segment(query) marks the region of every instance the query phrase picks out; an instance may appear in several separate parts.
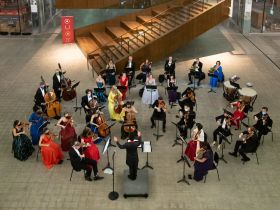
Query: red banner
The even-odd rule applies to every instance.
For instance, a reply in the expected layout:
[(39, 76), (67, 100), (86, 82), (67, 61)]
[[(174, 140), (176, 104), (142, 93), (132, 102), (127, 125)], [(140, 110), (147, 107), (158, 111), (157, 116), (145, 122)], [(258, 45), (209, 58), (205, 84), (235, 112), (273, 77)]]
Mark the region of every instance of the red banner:
[(65, 43), (74, 43), (74, 20), (73, 16), (62, 16), (61, 19), (61, 26), (62, 38), (62, 42)]

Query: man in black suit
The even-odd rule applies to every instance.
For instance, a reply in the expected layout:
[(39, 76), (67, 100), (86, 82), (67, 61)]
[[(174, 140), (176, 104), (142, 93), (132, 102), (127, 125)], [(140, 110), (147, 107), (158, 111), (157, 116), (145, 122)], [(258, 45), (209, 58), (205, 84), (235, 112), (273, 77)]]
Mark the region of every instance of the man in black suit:
[(258, 114), (254, 115), (255, 120), (257, 121), (255, 125), (254, 126), (255, 129), (258, 130), (258, 136), (259, 140), (261, 139), (262, 135), (266, 135), (267, 133), (271, 131), (272, 126), (273, 122), (269, 115), (268, 114), (268, 108), (266, 107), (262, 107), (262, 109)]
[(219, 135), (219, 142), (218, 149), (220, 149), (222, 141), (223, 140), (225, 140), (230, 143), (227, 139), (227, 137), (231, 135), (230, 127), (231, 127), (230, 121), (230, 117), (228, 113), (224, 109), (224, 114), (216, 117), (216, 121), (218, 124), (218, 128), (214, 130), (213, 135), (213, 141), (212, 145), (214, 146), (216, 144), (217, 140), (217, 136)]
[(42, 111), (45, 112), (46, 112), (46, 104), (44, 98), (44, 97), (47, 92), (46, 86), (44, 82), (41, 82), (40, 85), (40, 87), (38, 88), (34, 97), (35, 104), (40, 107), (41, 107)]
[(57, 69), (55, 72), (55, 74), (53, 76), (53, 88), (55, 93), (58, 100), (59, 102), (61, 98), (61, 89), (62, 85), (63, 73)]
[[(248, 127), (247, 131), (242, 132), (239, 136), (240, 140), (237, 140), (234, 149), (234, 151), (229, 153), (231, 155), (235, 157), (237, 157), (237, 151), (242, 157), (242, 159), (241, 160), (245, 162), (250, 160), (251, 159), (247, 157), (245, 153), (256, 152), (257, 149), (259, 145), (259, 141), (257, 136), (255, 132), (255, 128), (253, 127)], [(246, 135), (246, 137), (243, 136)]]
[(167, 131), (165, 130), (166, 126), (166, 113), (167, 109), (166, 108), (166, 104), (163, 108), (162, 105), (166, 103), (164, 102), (162, 97), (159, 97), (158, 100), (156, 100), (152, 106), (152, 107), (154, 110), (152, 117), (150, 119), (152, 123), (151, 129), (152, 127), (153, 129), (156, 125), (155, 124), (155, 120), (162, 120), (163, 122), (163, 132)]
[(89, 102), (93, 99), (92, 90), (88, 89), (85, 91), (86, 95), (82, 97), (81, 101), (81, 105), (84, 109), (85, 113), (88, 113), (90, 109), (90, 107)]
[(122, 145), (120, 144), (118, 139), (116, 138), (118, 137), (114, 137), (114, 140), (117, 144), (120, 149), (126, 149), (126, 163), (129, 167), (129, 173), (128, 178), (132, 180), (135, 180), (137, 176), (138, 164), (139, 161), (138, 154), (137, 150), (139, 145), (141, 145), (142, 141), (141, 140), (141, 134), (142, 133), (138, 132), (138, 138), (135, 138), (134, 135), (129, 136), (129, 140), (125, 143)]
[(97, 162), (94, 160), (86, 158), (85, 155), (80, 153), (81, 143), (77, 141), (76, 141), (69, 151), (69, 155), (71, 163), (72, 166), (75, 171), (79, 171), (84, 170), (86, 171), (85, 175), (85, 179), (88, 181), (92, 181), (91, 177), (92, 169), (94, 173), (94, 180), (100, 180), (104, 178), (104, 177), (99, 176), (98, 173)]
[(135, 71), (136, 65), (134, 61), (133, 62), (133, 58), (134, 57), (130, 56), (129, 55), (128, 60), (125, 65), (125, 72), (128, 77), (129, 81), (128, 79), (128, 86), (131, 86), (132, 82), (133, 79), (135, 75)]
[(168, 59), (168, 61), (167, 59), (164, 66), (165, 74), (167, 75), (167, 79), (169, 79), (170, 75), (174, 75), (175, 77), (175, 69), (176, 65), (175, 67), (175, 62), (172, 57), (171, 55)]
[(192, 76), (198, 79), (198, 81), (197, 85), (199, 86), (200, 85), (200, 81), (205, 78), (203, 78), (203, 74), (202, 69), (203, 63), (199, 61), (199, 58), (195, 58), (197, 59), (193, 62), (192, 67), (193, 70), (188, 74), (189, 81), (189, 85), (193, 83), (192, 78)]

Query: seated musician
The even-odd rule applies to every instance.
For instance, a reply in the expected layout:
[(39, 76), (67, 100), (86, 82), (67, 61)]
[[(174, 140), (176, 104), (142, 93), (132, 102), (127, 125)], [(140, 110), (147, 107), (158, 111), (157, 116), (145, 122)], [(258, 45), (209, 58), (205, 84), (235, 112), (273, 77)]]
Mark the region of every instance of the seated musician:
[(258, 146), (259, 146), (259, 141), (254, 127), (248, 127), (247, 131), (242, 132), (239, 136), (239, 140), (237, 140), (233, 152), (229, 152), (229, 154), (235, 157), (237, 157), (237, 151), (242, 157), (242, 159), (241, 160), (245, 162), (250, 160), (251, 159), (247, 157), (245, 153), (255, 152), (256, 151)]
[(130, 56), (129, 55), (128, 60), (125, 65), (125, 73), (127, 74), (128, 78), (128, 86), (131, 86), (132, 82), (133, 79), (135, 75), (135, 71), (136, 65), (134, 61), (133, 62), (133, 58), (134, 57)]
[(262, 135), (266, 135), (267, 133), (271, 131), (273, 121), (272, 120), (268, 114), (268, 108), (266, 107), (262, 107), (261, 111), (258, 114), (254, 115), (255, 120), (257, 121), (254, 127), (258, 132), (258, 136), (259, 140), (261, 139)]
[(197, 59), (193, 62), (191, 69), (192, 70), (188, 73), (189, 83), (188, 83), (189, 85), (193, 83), (192, 78), (193, 77), (198, 79), (197, 87), (198, 86), (199, 86), (202, 79), (204, 79), (203, 76), (202, 68), (203, 64), (204, 63), (200, 62), (199, 58), (195, 58)]
[(118, 90), (116, 86), (112, 86), (112, 87), (109, 94), (108, 99), (108, 110), (110, 115), (110, 119), (114, 121), (114, 120), (121, 121), (122, 121), (124, 116), (124, 112), (122, 110), (123, 104), (122, 97), (122, 93)]
[(227, 137), (231, 135), (230, 127), (231, 127), (230, 119), (230, 115), (228, 114), (226, 110), (224, 110), (224, 114), (216, 117), (216, 121), (218, 125), (218, 128), (214, 130), (213, 135), (213, 142), (212, 144), (213, 146), (216, 145), (217, 140), (217, 136), (219, 136), (219, 140), (218, 149), (220, 149), (222, 141), (223, 140), (229, 141), (227, 139)]
[(156, 85), (156, 81), (152, 74), (149, 74), (149, 75), (146, 80), (146, 86), (145, 85), (142, 97), (142, 102), (145, 104), (150, 104), (150, 105), (154, 103), (157, 99), (159, 94), (158, 89), (149, 89), (146, 87), (151, 86), (155, 86)]
[(241, 89), (240, 85), (236, 82), (241, 78), (236, 75), (232, 75), (234, 76), (230, 77), (229, 82), (230, 80), (230, 84), (238, 89)]
[(168, 80), (171, 74), (174, 75), (175, 75), (175, 70), (176, 66), (175, 65), (175, 61), (172, 56), (169, 56), (168, 60), (166, 60), (164, 67), (165, 74), (167, 77)]
[(179, 131), (181, 136), (185, 139), (187, 138), (188, 133), (188, 129), (191, 130), (193, 128), (195, 121), (194, 121), (196, 117), (196, 113), (188, 108), (187, 110), (184, 110), (183, 114), (180, 120), (177, 124), (178, 128)]
[(41, 152), (43, 164), (49, 169), (53, 167), (56, 164), (62, 164), (63, 160), (63, 154), (58, 144), (54, 142), (54, 139), (55, 135), (51, 133), (49, 129), (46, 126), (43, 130), (43, 134), (41, 136), (39, 141), (39, 145)]
[(130, 133), (138, 134), (137, 133), (137, 126), (135, 114), (139, 113), (138, 112), (134, 106), (133, 107), (134, 102), (130, 101), (129, 101), (124, 105), (123, 109), (124, 113), (125, 111), (124, 122), (121, 128), (121, 139), (124, 139), (128, 137)]
[(93, 114), (92, 113), (91, 118), (89, 124), (86, 126), (90, 128), (93, 133), (98, 134), (98, 128), (99, 126), (97, 121), (99, 116), (100, 115), (104, 113), (98, 110)]
[(142, 83), (144, 83), (145, 84), (147, 76), (151, 73), (151, 68), (152, 62), (151, 62), (147, 59), (146, 58), (145, 62), (143, 62), (140, 66), (141, 73), (138, 75), (137, 76), (138, 79), (142, 81)]
[(122, 74), (119, 80), (119, 84), (123, 89), (120, 90), (122, 94), (122, 100), (124, 101), (126, 98), (126, 93), (128, 89), (128, 78), (126, 74), (127, 73), (122, 73)]
[(167, 110), (165, 102), (164, 102), (162, 97), (159, 97), (158, 100), (157, 100), (153, 103), (152, 107), (154, 110), (151, 118), (150, 119), (152, 124), (151, 127), (152, 128), (156, 127), (155, 120), (162, 120), (163, 122), (162, 128), (164, 133), (166, 130), (166, 112)]
[(98, 136), (92, 132), (90, 128), (86, 127), (83, 131), (81, 135), (80, 135), (83, 152), (84, 153), (86, 158), (93, 160), (94, 160), (98, 163), (99, 159), (100, 161), (100, 156), (99, 151), (97, 147), (94, 142), (97, 140), (98, 140)]
[(224, 75), (222, 69), (221, 62), (219, 61), (217, 61), (215, 65), (209, 70), (209, 73), (211, 73), (217, 77), (211, 77), (210, 80), (210, 86), (213, 87), (217, 87), (218, 83), (219, 82), (223, 82), (224, 80)]
[(112, 86), (116, 84), (116, 68), (115, 64), (114, 64), (112, 59), (110, 59), (108, 64), (106, 66), (106, 81), (110, 87), (111, 86)]
[(236, 126), (235, 130), (238, 130), (240, 127), (240, 122), (244, 119), (245, 115), (246, 106), (243, 100), (241, 98), (239, 101), (233, 102), (231, 104), (232, 109), (235, 105), (236, 109), (233, 113), (233, 114), (230, 119), (232, 125)]
[(96, 83), (98, 90), (98, 92), (94, 94), (96, 95), (98, 100), (100, 101), (98, 102), (106, 102), (106, 96), (104, 92), (105, 92), (105, 80), (101, 77), (100, 73), (96, 79)]
[(195, 106), (196, 102), (195, 94), (193, 90), (189, 87), (182, 93), (182, 98), (179, 102), (179, 104), (182, 110), (183, 110), (185, 106), (191, 107), (190, 108), (192, 111), (194, 106)]
[(95, 160), (89, 159), (85, 157), (85, 154), (82, 154), (80, 150), (81, 150), (81, 143), (77, 141), (76, 141), (72, 147), (69, 152), (69, 156), (70, 158), (71, 164), (74, 170), (79, 171), (84, 170), (86, 171), (85, 176), (85, 180), (90, 181), (92, 181), (91, 174), (93, 169), (94, 175), (94, 180), (96, 181), (105, 178), (98, 175), (98, 170), (97, 163)]
[(205, 136), (205, 134), (202, 128), (204, 127), (199, 123), (196, 123), (196, 128), (193, 130), (191, 140), (189, 141), (185, 150), (185, 155), (192, 161), (194, 161), (194, 159), (198, 154), (198, 150), (199, 152), (201, 142), (202, 142), (206, 141)]

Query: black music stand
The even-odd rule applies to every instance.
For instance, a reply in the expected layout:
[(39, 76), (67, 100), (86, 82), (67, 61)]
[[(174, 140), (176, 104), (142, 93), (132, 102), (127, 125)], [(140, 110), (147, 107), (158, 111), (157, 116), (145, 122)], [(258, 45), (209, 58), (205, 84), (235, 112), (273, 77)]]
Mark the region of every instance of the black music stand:
[[(97, 94), (99, 93), (103, 93), (103, 95), (106, 89), (105, 87), (101, 88), (94, 88), (94, 92)], [(99, 103), (104, 103), (102, 102), (101, 102), (99, 98), (97, 97), (99, 96), (96, 95)], [(105, 100), (104, 104), (106, 102)]]
[(73, 90), (74, 88), (76, 93), (76, 98), (75, 103), (76, 103), (74, 107), (73, 107), (75, 110), (76, 113), (78, 109), (80, 111), (80, 115), (81, 115), (81, 111), (82, 107), (80, 106), (78, 106), (78, 99), (77, 101), (78, 95), (76, 89), (80, 82), (80, 81), (76, 83), (72, 86)]
[(106, 141), (106, 143), (105, 143), (102, 151), (103, 155), (106, 151), (107, 161), (107, 162), (106, 166), (101, 170), (105, 171), (105, 170), (110, 172), (107, 173), (109, 173), (113, 172), (113, 168), (110, 166), (109, 153), (109, 147), (111, 143), (111, 138), (109, 137)]
[[(208, 73), (208, 75), (211, 79), (211, 77), (214, 78), (218, 78), (218, 76), (216, 75), (213, 74), (215, 73)], [(213, 88), (212, 84), (210, 84), (210, 90), (207, 92), (210, 93), (211, 92), (216, 93), (216, 92)]]
[[(221, 154), (222, 153), (220, 157), (219, 155), (219, 160), (221, 160), (225, 163), (229, 163), (225, 160), (224, 155), (225, 142), (226, 142), (230, 144), (231, 144), (225, 135), (224, 135), (220, 132), (219, 131), (219, 136), (223, 138), (221, 148), (222, 146), (221, 150)], [(224, 140), (226, 141), (223, 141)]]
[[(186, 157), (182, 155), (181, 158), (182, 157), (183, 165), (183, 169), (182, 178), (176, 182), (178, 183), (183, 182), (189, 185), (191, 184), (187, 181), (186, 176), (186, 163), (190, 169), (191, 166)], [(184, 142), (185, 143), (186, 143), (184, 139), (180, 136), (181, 142), (182, 140), (182, 146)]]
[(179, 139), (182, 141), (181, 148), (181, 156), (179, 160), (177, 160), (177, 164), (178, 163), (182, 161), (184, 161), (184, 157), (185, 159), (184, 154), (183, 146), (184, 148), (184, 143), (187, 144), (187, 142), (183, 139), (184, 138), (179, 135)]
[[(151, 141), (146, 141), (148, 143), (144, 143), (146, 142), (144, 141), (142, 145), (142, 152), (145, 152), (147, 155), (146, 163), (142, 168), (142, 169), (147, 168), (153, 169), (153, 167), (149, 165), (149, 161), (148, 156), (149, 153), (153, 151), (152, 150)], [(148, 145), (145, 145), (146, 144)]]
[[(104, 130), (107, 130), (114, 126), (115, 124), (115, 122), (113, 123)], [(112, 141), (109, 142), (109, 147), (112, 146), (112, 147), (116, 147), (116, 145), (114, 145), (110, 142)], [(111, 129), (110, 132), (108, 135), (110, 139), (112, 138), (111, 133)]]
[(179, 138), (177, 134), (178, 134), (177, 130), (178, 132), (178, 127), (177, 123), (173, 122), (171, 123), (174, 124), (176, 128), (176, 130), (174, 142), (172, 146), (173, 147), (177, 145), (182, 145), (180, 144), (182, 143), (178, 142)]
[(152, 98), (153, 100), (152, 96), (152, 92), (156, 91), (157, 90), (157, 86), (155, 85), (146, 85), (146, 88), (149, 93), (150, 91), (150, 100), (151, 104), (150, 104), (149, 108), (151, 108), (153, 103), (152, 102)]
[(113, 191), (108, 194), (108, 196), (110, 200), (114, 200), (118, 199), (119, 195), (118, 192), (115, 191), (115, 177), (114, 179), (115, 175), (115, 163), (114, 165), (115, 161), (115, 152), (116, 154), (115, 150), (112, 156), (113, 166), (112, 171), (113, 169), (112, 177), (113, 175), (113, 184), (112, 182), (113, 187)]
[(156, 140), (158, 141), (158, 139), (164, 135), (160, 134), (159, 133), (159, 121), (164, 121), (159, 117), (154, 117), (153, 119), (158, 122), (156, 123), (157, 125), (157, 133), (155, 134), (154, 132), (153, 135), (156, 136)]

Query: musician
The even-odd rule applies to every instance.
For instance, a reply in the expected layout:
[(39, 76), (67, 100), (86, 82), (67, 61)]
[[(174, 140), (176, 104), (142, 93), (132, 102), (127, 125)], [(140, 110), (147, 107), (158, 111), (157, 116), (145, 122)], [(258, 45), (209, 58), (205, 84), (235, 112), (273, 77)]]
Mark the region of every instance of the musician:
[(94, 160), (86, 158), (84, 154), (81, 154), (80, 150), (81, 148), (81, 143), (77, 141), (76, 141), (72, 147), (69, 152), (69, 155), (72, 167), (73, 167), (73, 169), (77, 171), (84, 170), (86, 171), (85, 176), (85, 180), (90, 181), (92, 181), (91, 177), (92, 169), (94, 173), (94, 180), (96, 181), (105, 178), (98, 175), (98, 171), (97, 162)]
[(146, 79), (151, 72), (152, 62), (151, 62), (147, 59), (146, 58), (145, 62), (143, 62), (140, 66), (141, 74), (136, 76), (141, 80), (142, 80), (142, 83), (145, 83), (146, 81)]
[(254, 127), (248, 127), (247, 131), (242, 132), (239, 136), (239, 140), (237, 140), (233, 152), (229, 152), (229, 154), (235, 157), (237, 157), (237, 153), (238, 151), (242, 158), (241, 160), (245, 162), (250, 160), (251, 159), (247, 157), (245, 153), (255, 152), (256, 151), (259, 144), (259, 141)]
[(153, 103), (152, 107), (154, 110), (151, 118), (150, 119), (152, 124), (151, 127), (152, 128), (156, 127), (155, 122), (155, 120), (162, 120), (163, 122), (162, 128), (164, 133), (166, 130), (166, 114), (167, 108), (165, 102), (164, 102), (162, 97), (159, 97), (158, 100), (157, 100)]
[(176, 87), (176, 83), (177, 84), (175, 75), (171, 74), (170, 77), (169, 79), (168, 77), (167, 83), (167, 87)]
[(176, 103), (178, 99), (178, 95), (177, 91), (178, 87), (176, 85), (176, 80), (175, 75), (170, 75), (170, 76), (167, 81), (167, 86), (166, 90), (167, 88), (168, 98), (169, 104), (171, 104)]
[(53, 76), (53, 89), (56, 95), (58, 101), (62, 100), (61, 99), (61, 92), (62, 82), (63, 76), (63, 72), (59, 71), (59, 69), (57, 69), (56, 68), (55, 73)]
[(192, 76), (199, 79), (198, 80), (197, 86), (201, 85), (200, 84), (200, 82), (203, 78), (202, 72), (203, 74), (202, 69), (203, 64), (204, 63), (200, 62), (199, 58), (195, 58), (197, 59), (193, 62), (191, 69), (192, 69), (188, 74), (189, 81), (188, 85), (192, 84), (193, 83), (192, 78)]
[(105, 81), (101, 76), (101, 74), (99, 74), (98, 77), (97, 76), (95, 83), (96, 81), (96, 85), (98, 89), (98, 92), (94, 94), (97, 96), (97, 97), (100, 103), (101, 102), (106, 102), (106, 96), (104, 92), (105, 92)]
[(193, 128), (195, 121), (194, 121), (196, 117), (196, 113), (193, 111), (189, 109), (185, 110), (187, 111), (184, 110), (183, 114), (180, 120), (177, 124), (178, 129), (180, 133), (180, 134), (184, 139), (187, 138), (188, 133), (188, 129), (191, 130)]
[(34, 97), (35, 104), (40, 107), (41, 107), (42, 111), (44, 112), (48, 111), (46, 109), (46, 105), (44, 97), (47, 92), (47, 88), (45, 83), (44, 82), (40, 82), (40, 87), (38, 88)]
[(195, 106), (196, 102), (195, 92), (189, 87), (187, 87), (185, 91), (184, 90), (182, 94), (182, 98), (179, 102), (179, 104), (181, 108), (181, 110), (184, 110), (185, 105), (186, 106), (190, 108), (192, 111), (194, 106)]
[(236, 109), (233, 113), (233, 114), (230, 119), (231, 120), (231, 124), (237, 127), (234, 129), (237, 130), (240, 128), (240, 122), (244, 119), (245, 115), (246, 106), (244, 101), (241, 99), (237, 100), (239, 101), (233, 102), (230, 104), (233, 109), (234, 105), (236, 108)]
[(211, 71), (216, 77), (211, 77), (210, 80), (210, 86), (213, 87), (217, 87), (218, 83), (219, 82), (223, 82), (224, 80), (224, 75), (222, 69), (221, 63), (220, 61), (216, 61), (216, 64), (210, 69)]
[(145, 104), (150, 104), (150, 105), (154, 103), (155, 101), (156, 100), (157, 100), (159, 93), (158, 94), (158, 89), (149, 89), (148, 91), (147, 86), (156, 86), (156, 81), (152, 74), (151, 74), (147, 77), (146, 82), (146, 87), (145, 85), (142, 97), (142, 103)]
[(129, 173), (128, 177), (129, 179), (134, 180), (137, 178), (138, 162), (139, 162), (138, 153), (137, 148), (138, 150), (138, 146), (142, 144), (141, 138), (141, 134), (142, 133), (138, 132), (138, 137), (137, 137), (133, 135), (130, 136), (128, 141), (126, 143), (122, 144), (120, 144), (118, 138), (114, 136), (114, 140), (117, 144), (120, 149), (126, 149), (126, 163), (129, 167)]
[(63, 160), (63, 154), (58, 144), (54, 142), (54, 137), (57, 135), (52, 134), (48, 128), (46, 126), (43, 130), (43, 134), (41, 136), (39, 141), (39, 145), (41, 152), (43, 164), (44, 164), (46, 168), (50, 169), (51, 168), (56, 164), (62, 164)]
[(185, 150), (185, 155), (192, 161), (194, 161), (194, 159), (198, 154), (199, 149), (200, 151), (201, 142), (207, 141), (206, 140), (206, 136), (203, 130), (203, 128), (202, 124), (198, 123), (196, 123), (196, 127), (193, 131), (191, 136), (191, 140), (189, 141)]
[(116, 68), (115, 64), (114, 64), (112, 59), (110, 59), (108, 64), (106, 66), (106, 77), (107, 83), (110, 85), (108, 86), (112, 86), (116, 84)]
[(230, 77), (229, 82), (230, 80), (230, 84), (238, 89), (241, 89), (240, 85), (236, 82), (241, 78), (236, 75), (232, 75), (234, 76)]
[(95, 144), (95, 142), (98, 138), (98, 136), (92, 132), (90, 128), (86, 127), (83, 131), (81, 135), (80, 134), (81, 139), (81, 143), (83, 147), (83, 152), (86, 158), (93, 160), (95, 160), (98, 164), (98, 162), (100, 159), (100, 154), (98, 148)]
[(261, 111), (255, 115), (254, 116), (254, 117), (256, 121), (256, 125), (255, 123), (254, 127), (258, 132), (258, 136), (259, 140), (261, 139), (262, 135), (266, 135), (267, 133), (271, 131), (272, 125), (273, 122), (268, 113), (268, 108), (266, 107), (262, 107)]
[[(116, 86), (112, 86), (112, 87), (109, 94), (108, 99), (108, 110), (110, 115), (110, 119), (114, 121), (115, 120), (119, 121), (123, 121), (124, 114), (125, 113), (121, 111), (122, 109), (123, 104), (122, 97), (122, 93), (118, 90)], [(119, 113), (116, 112), (116, 111), (117, 109), (121, 109), (117, 112), (121, 112)]]
[(174, 75), (175, 75), (175, 66), (176, 68), (175, 63), (175, 61), (171, 55), (168, 59), (169, 60), (166, 60), (164, 67), (165, 73), (167, 76), (167, 80), (171, 74)]
[(133, 58), (134, 57), (130, 56), (129, 55), (128, 60), (125, 65), (125, 72), (127, 75), (129, 79), (128, 84), (128, 86), (131, 86), (132, 82), (132, 78), (133, 79), (135, 75), (135, 71), (136, 65), (134, 61), (133, 62)]
[(128, 78), (126, 74), (127, 73), (122, 73), (122, 74), (119, 80), (119, 85), (122, 86), (123, 89), (121, 90), (122, 96), (122, 97), (123, 102), (126, 98), (126, 93), (128, 89)]
[(138, 134), (137, 133), (137, 127), (136, 118), (135, 116), (138, 112), (134, 106), (133, 107), (134, 102), (130, 101), (129, 101), (124, 105), (123, 110), (125, 114), (124, 118), (124, 122), (121, 128), (121, 139), (123, 139), (127, 138), (130, 133)]
[(212, 145), (214, 146), (216, 144), (217, 140), (217, 136), (219, 135), (219, 142), (218, 149), (220, 149), (222, 141), (223, 140), (227, 140), (227, 137), (231, 135), (230, 126), (231, 128), (230, 115), (226, 112), (228, 111), (224, 110), (224, 114), (216, 117), (216, 121), (218, 125), (218, 128), (214, 130), (213, 135), (213, 141)]
[(86, 94), (86, 95), (82, 97), (81, 102), (81, 106), (83, 107), (86, 114), (90, 111), (90, 105), (89, 103), (93, 98), (92, 90), (88, 89), (87, 88), (85, 92)]

